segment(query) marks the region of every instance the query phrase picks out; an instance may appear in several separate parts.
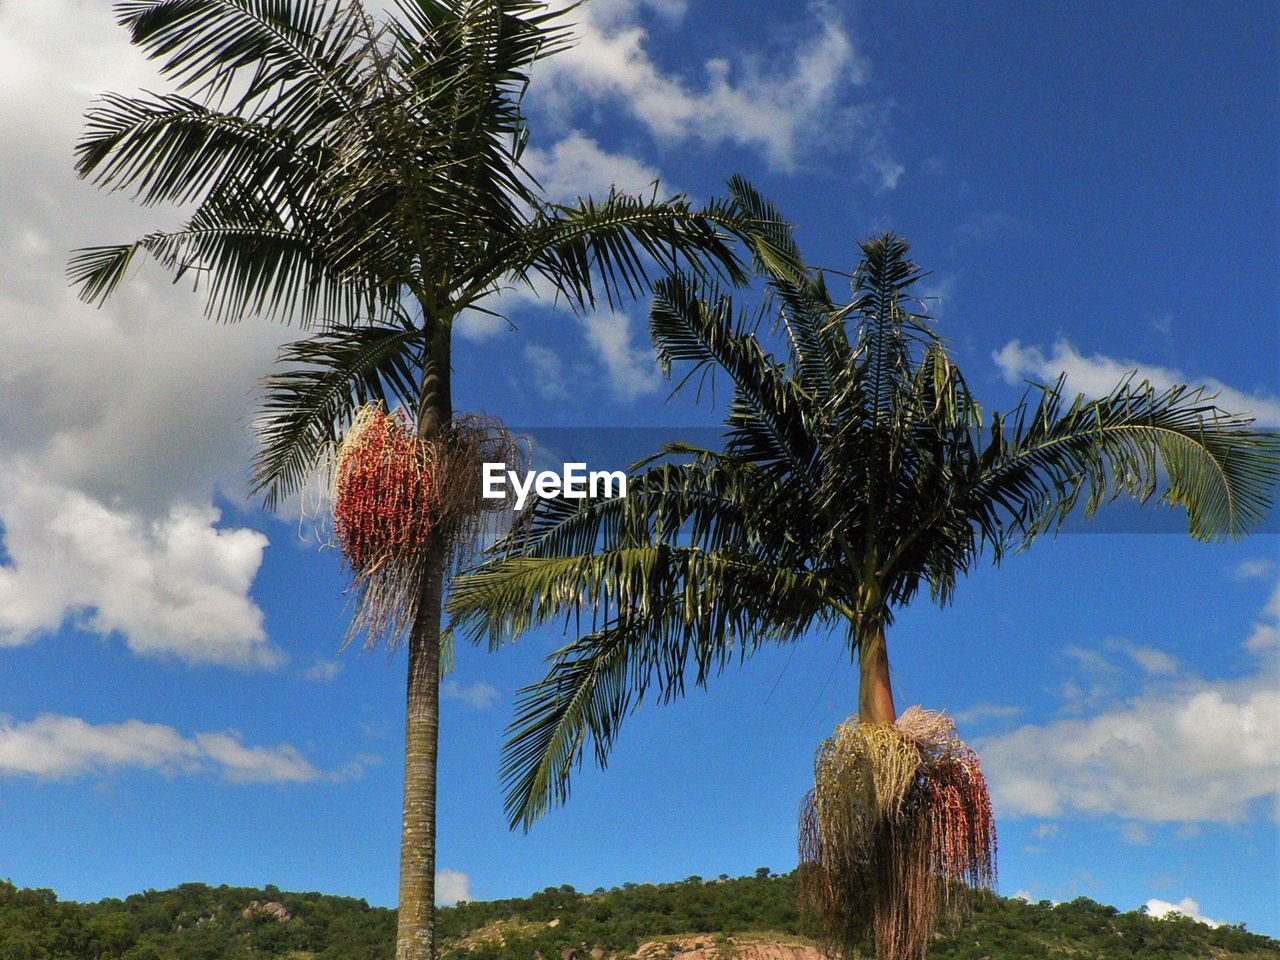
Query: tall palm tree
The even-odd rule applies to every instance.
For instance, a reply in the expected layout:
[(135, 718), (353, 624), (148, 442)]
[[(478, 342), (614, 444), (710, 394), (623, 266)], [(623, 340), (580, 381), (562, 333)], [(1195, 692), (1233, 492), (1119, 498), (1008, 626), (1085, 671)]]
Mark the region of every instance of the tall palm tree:
[[(502, 766), (510, 823), (527, 828), (554, 803), (567, 799), (571, 771), (582, 763), (588, 740), (603, 767), (625, 717), (650, 691), (669, 701), (767, 643), (793, 643), (817, 631), (841, 631), (859, 666), (858, 716), (863, 722), (892, 723), (896, 716), (885, 634), (897, 611), (925, 589), (940, 605), (949, 602), (961, 577), (986, 555), (995, 561), (1057, 529), (1079, 505), (1088, 515), (1123, 494), (1144, 501), (1159, 492), (1164, 503), (1187, 510), (1191, 535), (1202, 540), (1238, 536), (1261, 519), (1280, 471), (1280, 436), (1250, 431), (1251, 418), (1224, 413), (1201, 391), (1179, 386), (1161, 392), (1127, 378), (1102, 399), (1066, 398), (1062, 379), (1005, 413), (985, 416), (911, 288), (921, 275), (903, 239), (890, 234), (863, 243), (849, 303), (836, 303), (821, 272), (804, 268), (790, 229), (776, 225), (769, 240), (770, 257), (755, 264), (768, 292), (761, 306), (746, 310), (714, 282), (683, 274), (657, 283), (649, 324), (663, 368), (681, 368), (683, 382), (716, 371), (727, 375), (733, 390), (720, 451), (673, 444), (637, 467), (624, 497), (539, 500), (481, 564), (456, 581), (448, 604), (456, 626), (477, 640), (501, 645), (537, 625), (559, 622), (581, 634), (553, 655), (546, 678), (521, 691)], [(760, 220), (781, 223), (775, 210), (744, 187), (744, 203)], [(782, 358), (765, 349), (765, 318), (787, 348)]]
[[(312, 332), (280, 352), (285, 368), (269, 378), (254, 480), (269, 507), (298, 490), (368, 402), (410, 410), (424, 443), (442, 435), (452, 422), (451, 337), (458, 318), (504, 287), (544, 281), (577, 310), (622, 299), (646, 287), (651, 270), (683, 267), (738, 282), (746, 275), (732, 244), (757, 228), (736, 199), (696, 208), (680, 195), (666, 200), (618, 193), (561, 206), (547, 202), (520, 162), (528, 135), (520, 104), (532, 64), (564, 48), (570, 37), (560, 16), (534, 0), (397, 0), (394, 17), (374, 17), (356, 0), (127, 0), (116, 5), (119, 21), (177, 89), (167, 94), (105, 95), (91, 107), (77, 153), (78, 173), (109, 189), (130, 191), (141, 204), (195, 205), (178, 230), (153, 232), (130, 243), (82, 249), (72, 260), (68, 275), (87, 300), (100, 303), (117, 288), (140, 253), (205, 291), (209, 316), (228, 323), (253, 314), (303, 325)], [(407, 636), (408, 671), (404, 810), (397, 959), (420, 960), (434, 955), (435, 812), (442, 601), (451, 545), (438, 537), (428, 549)]]

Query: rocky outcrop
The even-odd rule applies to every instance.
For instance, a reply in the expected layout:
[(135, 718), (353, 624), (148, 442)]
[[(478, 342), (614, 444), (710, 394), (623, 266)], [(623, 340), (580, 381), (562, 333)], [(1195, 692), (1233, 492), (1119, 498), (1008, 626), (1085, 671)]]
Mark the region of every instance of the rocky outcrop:
[(704, 937), (677, 938), (642, 944), (634, 954), (635, 960), (829, 960), (817, 948), (809, 944), (749, 938)]
[(253, 900), (241, 913), (243, 918), (248, 919), (257, 916), (268, 917), (278, 922), (284, 922), (291, 919), (291, 915), (284, 905), (275, 901), (265, 901)]

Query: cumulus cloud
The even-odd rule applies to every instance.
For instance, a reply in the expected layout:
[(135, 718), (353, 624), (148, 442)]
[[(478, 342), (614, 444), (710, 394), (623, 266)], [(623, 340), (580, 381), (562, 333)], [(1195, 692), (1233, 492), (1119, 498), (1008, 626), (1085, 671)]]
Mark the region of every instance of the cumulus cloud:
[(827, 3), (812, 3), (805, 8), (805, 19), (788, 50), (730, 60), (717, 57), (704, 61), (700, 81), (665, 71), (654, 58), (643, 14), (656, 8), (670, 19), (679, 19), (684, 4), (646, 4), (624, 1), (593, 3), (574, 10), (578, 42), (569, 50), (541, 64), (534, 99), (549, 106), (555, 116), (571, 120), (584, 101), (591, 106), (603, 101), (627, 112), (653, 135), (663, 142), (694, 141), (709, 146), (728, 144), (760, 150), (773, 168), (791, 171), (814, 142), (813, 129), (836, 130), (861, 143), (863, 172), (879, 189), (893, 189), (903, 172), (888, 143), (884, 105), (865, 99), (858, 103), (852, 93), (866, 83), (868, 67), (838, 9)]
[(196, 662), (268, 667), (282, 659), (263, 634), (262, 614), (249, 593), (267, 541), (253, 530), (225, 528), (214, 505), (216, 492), (243, 495), (255, 385), (288, 332), (255, 322), (222, 329), (203, 319), (199, 300), (144, 267), (103, 311), (81, 304), (67, 288), (63, 273), (70, 248), (131, 238), (172, 218), (163, 211), (142, 210), (76, 181), (70, 167), (81, 114), (94, 93), (164, 86), (111, 19), (109, 5), (91, 0), (52, 0), (43, 4), (0, 4), (0, 108), (7, 134), (0, 141), (0, 269), (5, 277), (0, 306), (0, 519), (4, 539), (0, 572), (0, 645), (28, 642), (69, 622), (85, 630), (120, 635), (133, 651)]
[(1198, 902), (1189, 896), (1175, 904), (1158, 898), (1153, 898), (1147, 901), (1144, 908), (1148, 915), (1158, 919), (1172, 918), (1178, 916), (1183, 916), (1204, 924), (1212, 928), (1217, 928), (1224, 924), (1220, 921), (1214, 920), (1203, 915)]
[(435, 898), (437, 904), (447, 906), (470, 901), (470, 877), (465, 873), (450, 869), (444, 869), (436, 873), (435, 884)]
[[(1280, 663), (1260, 662), (1256, 673), (1235, 679), (1207, 680), (1191, 676), (1168, 653), (1114, 639), (1107, 647), (1124, 653), (1145, 670), (1148, 687), (1139, 697), (1117, 701), (1117, 664), (1097, 652), (1071, 646), (1064, 651), (1084, 675), (1064, 686), (1064, 711), (1093, 714), (1022, 727), (980, 742), (995, 801), (1005, 814), (1043, 818), (1072, 815), (1121, 817), (1128, 822), (1119, 828), (1128, 842), (1147, 843), (1149, 823), (1179, 823), (1184, 830), (1205, 822), (1240, 823), (1262, 809), (1280, 820), (1280, 743), (1273, 734), (1280, 725)], [(1272, 643), (1280, 621), (1280, 586), (1279, 582), (1244, 648), (1259, 649), (1259, 637), (1269, 630)]]
[(451, 679), (442, 684), (442, 693), (446, 698), (460, 701), (475, 709), (482, 710), (486, 709), (493, 705), (499, 697), (499, 691), (488, 682), (480, 681), (468, 684)]
[(245, 746), (237, 733), (199, 733), (187, 738), (168, 725), (133, 720), (117, 723), (91, 724), (77, 717), (43, 713), (25, 724), (0, 716), (0, 774), (33, 776), (42, 779), (68, 779), (129, 768), (154, 770), (170, 774), (213, 773), (232, 783), (312, 782), (324, 776), (294, 747), (285, 743), (275, 746)]
[(212, 663), (243, 667), (275, 666), (283, 655), (267, 641), (261, 612), (247, 595), (261, 562), (267, 538), (251, 530), (218, 530), (218, 510), (175, 504), (164, 517), (148, 520), (138, 514), (110, 508), (78, 491), (0, 476), (0, 507), (4, 510), (7, 565), (0, 568), (0, 646), (14, 646), (56, 630), (70, 617), (82, 628), (105, 634), (120, 634), (135, 653), (173, 657), (189, 663)]
[(1255, 804), (1269, 801), (1273, 812), (1280, 778), (1280, 744), (1272, 733), (1280, 724), (1280, 692), (1272, 676), (1257, 676), (1245, 680), (1189, 683), (1144, 696), (1091, 717), (1024, 726), (982, 742), (981, 749), (999, 809), (1010, 815), (1055, 817), (1072, 813), (1094, 816), (1114, 815), (1141, 822), (1244, 821)]
[[(597, 199), (608, 194), (612, 186), (625, 193), (646, 194), (652, 192), (654, 181), (661, 179), (657, 169), (632, 156), (605, 150), (593, 139), (581, 131), (575, 130), (548, 149), (529, 148), (524, 155), (525, 166), (541, 184), (548, 198), (554, 202), (569, 203), (581, 197), (592, 196)], [(660, 195), (667, 196), (679, 191), (663, 183)]]
[(1019, 340), (1011, 340), (993, 354), (993, 359), (1008, 382), (1017, 384), (1027, 379), (1049, 383), (1065, 372), (1069, 389), (1094, 397), (1106, 395), (1124, 378), (1136, 371), (1135, 382), (1145, 380), (1158, 390), (1181, 384), (1206, 387), (1208, 392), (1216, 395), (1215, 404), (1231, 413), (1252, 415), (1261, 425), (1280, 424), (1280, 398), (1272, 394), (1250, 394), (1211, 378), (1190, 375), (1178, 370), (1097, 354), (1086, 356), (1065, 340), (1057, 340), (1048, 352), (1036, 346), (1023, 346)]

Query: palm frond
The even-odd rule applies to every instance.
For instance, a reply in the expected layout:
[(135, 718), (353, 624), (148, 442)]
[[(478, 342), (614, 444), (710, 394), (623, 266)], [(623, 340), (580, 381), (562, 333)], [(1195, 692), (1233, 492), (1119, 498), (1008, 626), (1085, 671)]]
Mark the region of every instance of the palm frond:
[(240, 191), (227, 191), (206, 200), (179, 230), (151, 233), (129, 244), (84, 248), (73, 255), (68, 265), (67, 278), (86, 301), (101, 303), (116, 290), (139, 251), (145, 251), (172, 275), (175, 282), (188, 277), (196, 290), (204, 290), (207, 315), (221, 322), (237, 322), (251, 313), (306, 326), (322, 318), (342, 321), (392, 308), (396, 290), (348, 282), (325, 245), (324, 238), (306, 225), (292, 223), (263, 196)]
[(683, 694), (688, 679), (700, 687), (735, 659), (746, 656), (762, 642), (790, 642), (831, 611), (830, 583), (820, 576), (764, 566), (751, 557), (658, 544), (561, 558), (517, 557), (460, 579), (450, 596), (449, 609), (456, 624), (465, 625), (474, 616), (487, 621), (503, 620), (515, 633), (554, 618), (584, 616), (592, 622), (591, 631), (554, 656), (547, 679), (523, 691), (504, 754), (503, 777), (508, 786), (507, 810), (512, 823), (527, 827), (551, 805), (568, 797), (570, 771), (581, 762), (585, 740), (591, 737), (597, 762), (603, 766), (620, 723), (653, 685), (663, 701)]
[(612, 191), (602, 201), (584, 197), (575, 204), (555, 204), (545, 207), (513, 243), (492, 250), (489, 269), (482, 274), (476, 286), (486, 288), (509, 274), (522, 279), (536, 273), (551, 282), (571, 305), (593, 309), (601, 296), (611, 309), (649, 289), (652, 270), (669, 271), (683, 267), (701, 273), (718, 273), (736, 284), (747, 277), (732, 244), (733, 232), (746, 228), (729, 203), (718, 201), (697, 210), (682, 195), (663, 200)]
[(358, 410), (367, 403), (379, 401), (391, 409), (397, 402), (412, 404), (418, 389), (417, 380), (421, 366), (417, 354), (427, 339), (423, 331), (417, 327), (339, 326), (283, 347), (278, 362), (292, 366), (266, 378), (263, 411), (257, 423), (260, 447), (253, 464), (253, 489), (263, 494), (268, 507), (274, 507), (281, 497), (300, 491), (325, 452), (337, 444)]
[(973, 481), (965, 491), (966, 506), (992, 542), (1027, 545), (1039, 534), (1059, 528), (1082, 498), (1086, 516), (1122, 495), (1144, 502), (1160, 491), (1162, 503), (1187, 510), (1191, 536), (1203, 540), (1239, 537), (1263, 520), (1280, 474), (1280, 436), (1252, 429), (1250, 417), (1230, 414), (1216, 407), (1203, 390), (1178, 385), (1159, 392), (1146, 382), (1123, 381), (1108, 396), (1091, 401), (1079, 394), (1069, 405), (1066, 401), (1063, 379), (1045, 388), (1034, 410), (1025, 405), (994, 423)]
[(117, 21), (130, 30), (132, 42), (158, 61), (163, 74), (207, 102), (217, 102), (234, 89), (241, 75), (249, 78), (238, 90), (241, 106), (271, 95), (272, 111), (284, 126), (308, 112), (347, 112), (355, 106), (357, 97), (353, 90), (361, 49), (367, 41), (367, 18), (358, 0), (301, 2), (294, 0), (125, 0), (116, 4)]
[(304, 153), (295, 132), (287, 134), (260, 121), (214, 110), (192, 99), (178, 95), (124, 97), (110, 93), (97, 100), (86, 115), (86, 126), (76, 148), (76, 171), (82, 177), (111, 189), (131, 189), (142, 204), (185, 203), (218, 189), (218, 184), (227, 181), (273, 190), (281, 200), (304, 193), (317, 175), (322, 162), (314, 150), (310, 156)]

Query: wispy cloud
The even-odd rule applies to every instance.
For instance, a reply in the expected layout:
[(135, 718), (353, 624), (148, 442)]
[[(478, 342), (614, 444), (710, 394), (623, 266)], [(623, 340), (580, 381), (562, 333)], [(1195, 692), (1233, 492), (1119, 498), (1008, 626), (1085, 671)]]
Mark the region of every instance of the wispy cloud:
[(662, 383), (660, 371), (652, 351), (637, 344), (633, 331), (633, 324), (627, 313), (598, 311), (584, 317), (582, 321), (588, 344), (603, 366), (611, 392), (620, 400), (629, 401), (658, 392)]
[(558, 354), (550, 348), (537, 344), (527, 344), (524, 348), (523, 354), (528, 366), (534, 388), (540, 395), (553, 400), (561, 400), (570, 396), (563, 363)]
[(1250, 635), (1245, 642), (1246, 649), (1256, 652), (1273, 651), (1280, 647), (1280, 582), (1278, 580)]
[(326, 659), (318, 660), (304, 672), (305, 679), (319, 683), (326, 683), (335, 679), (342, 672), (342, 664), (336, 660)]
[(1169, 676), (1178, 672), (1179, 666), (1177, 658), (1167, 652), (1151, 646), (1143, 645), (1120, 639), (1113, 639), (1107, 642), (1110, 648), (1121, 652), (1148, 675), (1159, 676)]
[(238, 734), (226, 732), (197, 733), (189, 737), (166, 725), (133, 720), (116, 723), (91, 724), (77, 717), (43, 713), (25, 724), (0, 716), (0, 774), (32, 776), (43, 779), (67, 779), (134, 768), (177, 774), (213, 773), (232, 783), (305, 783), (326, 777), (292, 745), (246, 746)]
[(976, 723), (988, 720), (1008, 719), (1019, 715), (1024, 712), (1023, 706), (1002, 704), (978, 704), (973, 707), (955, 712), (953, 717), (957, 724)]
[(1233, 569), (1234, 575), (1240, 579), (1261, 579), (1270, 576), (1276, 567), (1276, 562), (1268, 558), (1252, 558), (1239, 562)]
[(482, 681), (478, 681), (467, 684), (451, 678), (443, 684), (441, 689), (444, 696), (449, 699), (460, 701), (477, 710), (489, 709), (500, 697), (499, 691), (489, 683)]

